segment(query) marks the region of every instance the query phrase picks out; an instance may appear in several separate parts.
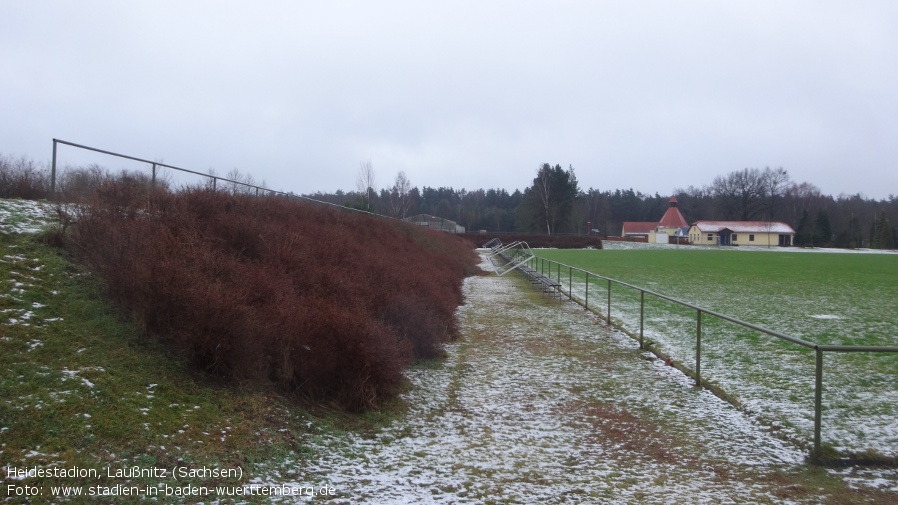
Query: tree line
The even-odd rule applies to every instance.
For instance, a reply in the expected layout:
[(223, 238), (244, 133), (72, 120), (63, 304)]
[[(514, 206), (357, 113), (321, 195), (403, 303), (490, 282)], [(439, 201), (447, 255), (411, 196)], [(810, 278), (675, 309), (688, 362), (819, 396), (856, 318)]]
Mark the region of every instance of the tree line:
[[(493, 233), (587, 234), (608, 237), (620, 236), (624, 221), (657, 222), (667, 209), (670, 197), (675, 195), (680, 210), (688, 221), (718, 220), (782, 221), (796, 229), (795, 245), (849, 248), (867, 247), (889, 249), (898, 249), (898, 196), (877, 200), (859, 195), (825, 195), (813, 183), (794, 182), (784, 168), (746, 168), (715, 177), (708, 185), (673, 189), (671, 194), (647, 194), (631, 189), (583, 189), (579, 185), (574, 168), (544, 163), (536, 167), (534, 177), (523, 191), (498, 188), (468, 190), (449, 187), (415, 187), (404, 172), (398, 172), (391, 187), (377, 188), (373, 164), (369, 161), (360, 165), (355, 191), (301, 195), (314, 199), (398, 218), (427, 214), (454, 221), (471, 231), (484, 230)], [(0, 155), (0, 197), (45, 198), (49, 191), (49, 169), (31, 160)], [(104, 177), (102, 167), (91, 165), (66, 171), (61, 184), (69, 193), (85, 192)], [(226, 177), (232, 180), (251, 183), (251, 177), (234, 169)], [(230, 191), (239, 192), (241, 188), (235, 185)]]
[(668, 208), (670, 197), (675, 195), (680, 210), (689, 223), (700, 220), (783, 221), (796, 230), (795, 245), (852, 248), (867, 247), (889, 249), (898, 248), (898, 196), (890, 195), (888, 199), (876, 200), (859, 195), (824, 195), (819, 188), (808, 182), (795, 183), (784, 168), (747, 168), (716, 177), (707, 185), (673, 189), (671, 194), (645, 194), (631, 188), (607, 190), (579, 187), (574, 168), (544, 163), (538, 166), (531, 182), (523, 191), (498, 188), (468, 190), (449, 187), (414, 187), (404, 172), (398, 173), (392, 187), (375, 189), (373, 167), (367, 162), (362, 164), (356, 191), (312, 194), (308, 197), (401, 218), (424, 213), (454, 221), (471, 231), (558, 234), (591, 234), (606, 237), (620, 236), (624, 221), (658, 222)]

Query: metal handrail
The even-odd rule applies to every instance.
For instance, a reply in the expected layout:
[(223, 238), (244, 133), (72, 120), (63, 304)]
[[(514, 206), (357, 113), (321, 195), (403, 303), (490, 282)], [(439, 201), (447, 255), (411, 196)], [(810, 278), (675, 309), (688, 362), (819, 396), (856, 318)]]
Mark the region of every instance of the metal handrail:
[(112, 156), (148, 164), (152, 166), (152, 180), (155, 184), (157, 167), (163, 167), (212, 179), (213, 190), (217, 189), (217, 181), (233, 184), (255, 189), (257, 196), (260, 190), (275, 195), (300, 199), (320, 204), (324, 204), (343, 209), (379, 217), (394, 219), (390, 217), (368, 211), (353, 208), (329, 202), (318, 200), (300, 195), (271, 189), (214, 175), (183, 168), (159, 162), (144, 159), (111, 151), (88, 146), (54, 138), (53, 145), (51, 168), (51, 188), (50, 192), (51, 196), (56, 196), (57, 152), (57, 145), (61, 144)]
[(696, 387), (702, 387), (701, 374), (701, 339), (702, 315), (706, 314), (815, 351), (815, 406), (813, 451), (812, 456), (815, 461), (821, 460), (822, 452), (821, 447), (822, 407), (822, 372), (824, 352), (857, 352), (898, 353), (898, 346), (868, 346), (819, 344), (795, 337), (715, 311), (666, 295), (628, 283), (556, 261), (535, 257), (531, 261), (540, 260), (539, 270), (545, 274), (545, 262), (549, 263), (549, 275), (551, 276), (553, 264), (557, 266), (557, 274), (560, 281), (562, 267), (566, 267), (569, 272), (568, 298), (579, 303), (573, 296), (573, 272), (585, 274), (585, 294), (584, 307), (589, 310), (589, 281), (590, 276), (607, 281), (608, 287), (606, 322), (611, 326), (611, 289), (612, 283), (635, 290), (640, 291), (640, 330), (639, 339), (640, 349), (644, 348), (643, 336), (644, 332), (644, 299), (645, 293), (697, 311), (695, 373)]

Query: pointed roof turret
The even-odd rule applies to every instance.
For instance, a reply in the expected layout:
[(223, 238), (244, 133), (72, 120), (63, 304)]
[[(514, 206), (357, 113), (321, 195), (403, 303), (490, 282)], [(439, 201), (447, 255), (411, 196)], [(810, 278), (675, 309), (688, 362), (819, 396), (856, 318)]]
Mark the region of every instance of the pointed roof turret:
[(684, 217), (677, 207), (678, 202), (675, 196), (672, 196), (669, 201), (669, 208), (659, 222), (659, 227), (666, 228), (679, 228), (688, 227), (688, 224)]

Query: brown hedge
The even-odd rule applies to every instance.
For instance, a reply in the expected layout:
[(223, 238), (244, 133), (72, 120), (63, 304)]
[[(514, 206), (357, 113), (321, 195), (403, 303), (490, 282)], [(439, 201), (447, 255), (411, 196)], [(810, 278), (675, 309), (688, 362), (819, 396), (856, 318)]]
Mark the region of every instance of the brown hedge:
[(283, 198), (263, 198), (195, 189), (174, 193), (163, 191), (148, 192), (143, 186), (117, 181), (102, 185), (89, 205), (83, 207), (70, 236), (78, 257), (104, 278), (112, 298), (134, 314), (148, 332), (183, 349), (197, 367), (232, 379), (269, 381), (317, 401), (334, 401), (351, 410), (368, 408), (394, 393), (403, 370), (416, 359), (441, 356), (443, 344), (455, 335), (455, 309), (464, 302), (461, 289), (463, 278), (476, 272), (476, 257), (469, 243), (448, 234), (421, 229), (405, 223)]

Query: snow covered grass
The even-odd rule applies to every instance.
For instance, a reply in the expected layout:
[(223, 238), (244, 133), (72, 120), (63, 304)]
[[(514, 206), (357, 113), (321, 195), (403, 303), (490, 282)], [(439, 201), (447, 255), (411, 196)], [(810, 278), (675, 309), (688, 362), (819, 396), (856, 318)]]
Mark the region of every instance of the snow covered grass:
[(29, 200), (16, 200), (0, 199), (0, 234), (23, 233), (36, 233), (51, 223), (54, 206), (48, 202)]
[[(538, 251), (538, 255), (573, 265), (809, 341), (826, 344), (898, 346), (898, 254), (807, 254), (799, 250), (734, 248), (640, 247), (636, 249), (589, 251)], [(814, 352), (706, 315), (702, 323), (702, 377), (715, 383), (757, 415), (782, 425), (787, 437), (809, 442), (813, 435)], [(856, 354), (826, 353), (824, 357), (823, 442), (844, 453), (875, 453), (894, 457), (898, 452), (898, 354)], [(694, 370), (696, 312), (647, 295), (646, 299), (645, 336), (686, 366)], [(616, 285), (612, 286), (612, 316), (633, 334), (639, 331), (639, 292)], [(608, 284), (590, 281), (590, 306), (604, 313)], [(585, 284), (583, 276), (574, 279), (573, 291), (576, 297), (585, 298)]]
[(298, 469), (295, 482), (327, 483), (338, 490), (338, 497), (325, 503), (755, 503), (887, 502), (898, 489), (896, 474), (877, 470), (872, 476), (851, 475), (859, 489), (851, 491), (843, 478), (804, 463), (804, 451), (770, 434), (771, 430), (705, 390), (696, 390), (682, 373), (639, 349), (632, 339), (597, 322), (596, 318), (573, 304), (550, 300), (534, 293), (529, 285), (513, 277), (469, 277), (465, 287), (467, 303), (459, 312), (462, 339), (448, 347), (448, 360), (410, 371), (406, 413), (381, 428), (360, 432), (326, 433), (308, 438), (309, 457), (288, 457), (259, 482), (280, 482), (284, 466)]

